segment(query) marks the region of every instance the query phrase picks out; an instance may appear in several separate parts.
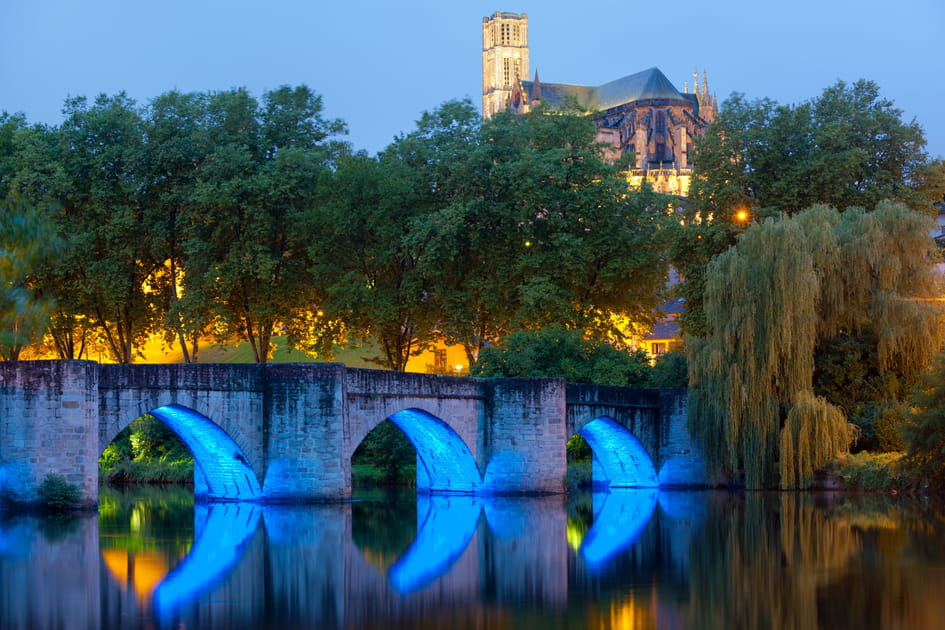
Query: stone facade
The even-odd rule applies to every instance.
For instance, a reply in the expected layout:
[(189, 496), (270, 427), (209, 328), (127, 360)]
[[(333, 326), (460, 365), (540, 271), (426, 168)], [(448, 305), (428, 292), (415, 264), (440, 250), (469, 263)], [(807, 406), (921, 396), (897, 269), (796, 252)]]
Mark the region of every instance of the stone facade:
[(601, 460), (623, 468), (645, 464), (658, 473), (660, 484), (701, 484), (705, 480), (704, 466), (686, 431), (685, 390), (641, 390), (571, 385), (559, 379), (478, 379), (354, 369), (338, 364), (215, 365), (101, 365), (81, 360), (0, 363), (0, 488), (22, 500), (35, 500), (37, 486), (48, 472), (59, 474), (80, 487), (88, 505), (97, 501), (97, 460), (103, 450), (133, 419), (149, 412), (179, 433), (194, 454), (196, 493), (206, 499), (284, 501), (333, 500), (351, 496), (350, 456), (368, 432), (388, 417), (408, 435), (418, 452), (418, 488), (423, 491), (495, 494), (563, 492), (566, 467), (565, 445), (569, 437), (596, 422), (638, 445), (634, 452), (623, 453), (619, 444)]
[[(565, 108), (572, 101), (595, 114), (599, 141), (607, 145), (607, 157), (613, 161), (624, 159), (631, 160), (626, 175), (629, 183), (637, 187), (645, 180), (658, 192), (687, 197), (692, 173), (692, 145), (717, 113), (717, 99), (709, 90), (705, 71), (700, 88), (698, 71), (694, 73), (692, 93), (686, 84), (682, 93), (655, 67), (597, 86), (544, 82), (539, 80), (538, 71), (530, 81), (527, 14), (497, 13), (483, 21), (483, 117), (489, 118), (499, 111), (508, 109), (523, 114), (540, 104), (553, 108)], [(523, 33), (521, 38), (510, 40), (511, 33)]]

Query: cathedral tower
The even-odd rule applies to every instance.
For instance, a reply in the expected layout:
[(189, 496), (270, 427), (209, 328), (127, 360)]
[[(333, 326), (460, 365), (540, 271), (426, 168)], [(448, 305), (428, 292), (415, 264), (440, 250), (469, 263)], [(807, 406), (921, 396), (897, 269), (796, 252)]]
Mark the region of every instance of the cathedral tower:
[(513, 88), (519, 79), (527, 79), (529, 74), (528, 23), (527, 14), (521, 14), (497, 12), (490, 17), (484, 17), (482, 29), (483, 37), (482, 57), (483, 85), (482, 110), (483, 118), (488, 118), (507, 107)]

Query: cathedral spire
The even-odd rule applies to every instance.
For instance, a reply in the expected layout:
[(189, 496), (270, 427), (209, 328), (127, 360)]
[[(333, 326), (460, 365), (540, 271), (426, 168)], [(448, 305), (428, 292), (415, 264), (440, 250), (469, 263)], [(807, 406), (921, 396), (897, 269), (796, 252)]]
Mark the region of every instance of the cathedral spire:
[(536, 104), (540, 103), (541, 99), (541, 86), (538, 71), (536, 67), (535, 75), (531, 91), (530, 99), (532, 104)]
[(709, 92), (707, 84), (707, 73), (705, 69), (703, 70), (702, 93), (703, 97), (709, 98)]

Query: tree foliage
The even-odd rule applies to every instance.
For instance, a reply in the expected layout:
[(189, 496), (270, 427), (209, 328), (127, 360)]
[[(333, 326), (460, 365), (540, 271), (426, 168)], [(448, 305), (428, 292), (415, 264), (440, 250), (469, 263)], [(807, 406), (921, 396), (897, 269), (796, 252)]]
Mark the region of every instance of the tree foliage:
[(256, 363), (268, 361), (272, 336), (291, 321), (296, 310), (316, 303), (308, 271), (306, 215), (326, 170), (346, 147), (331, 139), (345, 130), (341, 121), (322, 119), (322, 99), (304, 86), (296, 88), (283, 87), (265, 94), (261, 105), (243, 89), (213, 95), (206, 110), (210, 121), (205, 130), (211, 149), (202, 165), (195, 190), (198, 212), (188, 227), (185, 242), (187, 288), (182, 299), (184, 312), (192, 317), (207, 312), (214, 314), (218, 339), (243, 339), (251, 345)]
[(736, 244), (709, 264), (706, 287), (706, 315), (710, 325), (707, 336), (690, 342), (691, 428), (704, 445), (710, 461), (730, 476), (743, 467), (749, 487), (764, 487), (776, 482), (779, 461), (782, 486), (791, 487), (809, 478), (810, 468), (848, 443), (854, 434), (838, 419), (839, 408), (813, 395), (814, 353), (818, 341), (849, 331), (856, 335), (868, 330), (875, 333), (879, 369), (908, 377), (920, 372), (945, 338), (940, 302), (941, 280), (934, 272), (929, 218), (900, 204), (882, 202), (872, 213), (856, 208), (843, 213), (822, 205), (794, 215), (768, 219), (747, 229)]
[(112, 359), (123, 364), (132, 362), (139, 347), (154, 329), (153, 295), (147, 290), (147, 281), (160, 263), (150, 241), (142, 237), (142, 227), (147, 225), (142, 195), (145, 185), (143, 165), (145, 136), (142, 116), (135, 102), (122, 93), (110, 97), (102, 94), (91, 103), (83, 97), (68, 99), (65, 109), (66, 119), (59, 131), (59, 159), (64, 175), (62, 187), (57, 193), (63, 210), (57, 218), (60, 234), (67, 237), (66, 255), (49, 277), (57, 295), (71, 294), (77, 311), (88, 317), (99, 333)]
[(601, 340), (587, 338), (585, 331), (557, 328), (518, 331), (505, 338), (499, 345), (484, 348), (475, 364), (471, 367), (471, 375), (483, 377), (561, 378), (571, 382), (592, 383), (619, 386), (645, 386), (649, 384), (651, 368), (645, 352), (621, 350)]
[(907, 453), (904, 463), (919, 485), (939, 491), (945, 489), (945, 354), (940, 353), (935, 358), (929, 371), (924, 374), (920, 386), (914, 394), (915, 413), (909, 421), (903, 425), (903, 438), (907, 445)]
[(42, 295), (35, 283), (35, 276), (40, 268), (51, 261), (58, 253), (57, 239), (47, 211), (36, 207), (19, 197), (11, 194), (0, 206), (0, 360), (17, 360), (25, 346), (41, 337), (49, 319), (49, 313), (53, 305), (50, 300)]
[(621, 340), (625, 328), (644, 329), (653, 322), (655, 307), (662, 301), (667, 269), (662, 227), (668, 222), (666, 198), (644, 192), (628, 193), (626, 183), (615, 167), (604, 161), (592, 119), (577, 110), (549, 115), (539, 109), (525, 116), (499, 115), (483, 124), (478, 144), (465, 148), (450, 184), (450, 202), (428, 219), (426, 235), (439, 237), (425, 262), (440, 296), (440, 326), (449, 341), (464, 344), (471, 362), (485, 343), (524, 328), (561, 325), (583, 329), (599, 337)]
[(676, 229), (672, 259), (686, 280), (683, 289), (688, 308), (682, 319), (685, 331), (702, 336), (707, 326), (703, 309), (706, 264), (732, 244), (749, 222), (738, 215), (743, 210), (752, 218), (790, 214), (816, 204), (826, 204), (843, 211), (851, 207), (873, 208), (883, 200), (897, 200), (920, 212), (931, 212), (931, 203), (945, 191), (945, 174), (940, 163), (929, 160), (922, 130), (917, 121), (903, 121), (901, 110), (881, 95), (877, 84), (863, 80), (850, 84), (840, 81), (824, 90), (818, 97), (796, 105), (781, 105), (769, 99), (749, 101), (737, 93), (727, 100), (695, 148), (693, 180), (687, 204), (687, 224)]
[(463, 344), (471, 362), (484, 346), (520, 329), (563, 325), (621, 345), (653, 323), (657, 305), (662, 302), (668, 263), (664, 250), (672, 210), (666, 197), (628, 190), (623, 176), (603, 159), (592, 119), (580, 111), (502, 115), (484, 123), (469, 100), (448, 102), (422, 116), (413, 131), (398, 137), (378, 155), (353, 154), (338, 138), (345, 125), (323, 117), (321, 98), (304, 86), (281, 87), (257, 99), (241, 88), (217, 93), (164, 93), (141, 108), (124, 93), (67, 100), (65, 122), (57, 128), (30, 126), (22, 116), (0, 116), (0, 186), (37, 203), (57, 202), (54, 224), (67, 245), (61, 261), (44, 267), (34, 280), (44, 294), (58, 298), (48, 329), (48, 344), (62, 358), (87, 358), (92, 348), (121, 363), (139, 358), (143, 342), (156, 336), (179, 346), (186, 362), (198, 360), (201, 339), (247, 341), (257, 362), (269, 359), (273, 335), (285, 335), (295, 347), (329, 358), (337, 343), (370, 343), (382, 349), (384, 367), (403, 370), (409, 358), (436, 341)]

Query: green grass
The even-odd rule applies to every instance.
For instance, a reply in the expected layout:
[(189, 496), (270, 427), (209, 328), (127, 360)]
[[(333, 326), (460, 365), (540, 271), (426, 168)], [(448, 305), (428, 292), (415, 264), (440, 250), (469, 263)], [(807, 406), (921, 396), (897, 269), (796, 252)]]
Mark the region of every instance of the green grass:
[(375, 465), (369, 464), (354, 464), (351, 466), (352, 482), (353, 486), (366, 487), (395, 486), (412, 487), (416, 486), (416, 469), (415, 465), (408, 465), (403, 468), (400, 478), (394, 481), (386, 479), (381, 469)]
[[(379, 365), (368, 360), (368, 358), (379, 358), (380, 354), (374, 345), (365, 345), (358, 347), (335, 347), (333, 358), (314, 357), (294, 349), (288, 344), (285, 335), (272, 338), (273, 349), (271, 362), (278, 363), (338, 362), (354, 368), (372, 368), (377, 369)], [(233, 344), (209, 344), (199, 348), (199, 363), (254, 363), (251, 345), (246, 341)], [(182, 358), (179, 351), (166, 355), (164, 361), (179, 362)]]
[(121, 460), (109, 469), (99, 463), (99, 476), (100, 482), (112, 485), (137, 484), (193, 484), (194, 465), (193, 460), (188, 460), (171, 462), (162, 460), (139, 461), (129, 460)]

